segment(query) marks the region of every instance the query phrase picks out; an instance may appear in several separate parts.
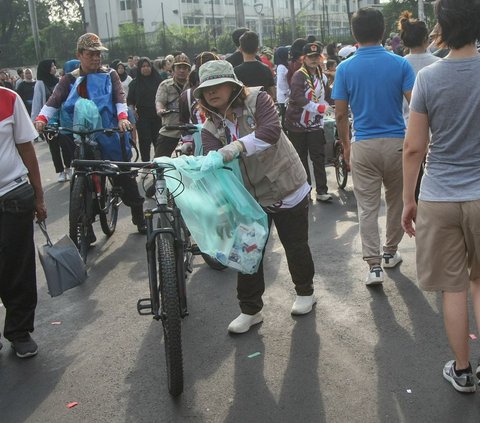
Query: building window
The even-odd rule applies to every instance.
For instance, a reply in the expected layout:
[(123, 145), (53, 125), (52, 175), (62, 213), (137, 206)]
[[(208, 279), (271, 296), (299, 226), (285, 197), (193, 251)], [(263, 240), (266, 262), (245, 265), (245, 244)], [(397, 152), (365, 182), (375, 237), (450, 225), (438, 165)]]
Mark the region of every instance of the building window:
[(199, 0), (182, 0), (182, 3), (193, 4), (191, 3), (198, 4), (199, 2)]
[(136, 1), (137, 3), (137, 8), (142, 8), (142, 0), (120, 0), (120, 10), (124, 11), (127, 10), (131, 10), (131, 3), (132, 1)]
[(201, 27), (201, 18), (197, 17), (184, 17), (183, 20), (183, 25), (186, 27), (190, 28), (197, 27)]

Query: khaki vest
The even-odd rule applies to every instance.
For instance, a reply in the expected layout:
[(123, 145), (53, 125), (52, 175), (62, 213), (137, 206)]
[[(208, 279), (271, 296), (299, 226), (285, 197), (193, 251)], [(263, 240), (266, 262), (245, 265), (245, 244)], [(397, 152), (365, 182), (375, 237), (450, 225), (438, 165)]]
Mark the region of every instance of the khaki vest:
[[(307, 181), (306, 173), (298, 155), (290, 141), (282, 130), (278, 142), (265, 150), (248, 157), (242, 154), (240, 158), (240, 167), (245, 187), (250, 193), (262, 206), (266, 207), (276, 203), (295, 191)], [(261, 87), (252, 87), (247, 89), (249, 93), (246, 98), (242, 116), (238, 117), (239, 132), (240, 138), (247, 135), (255, 130), (255, 117), (257, 98)], [(204, 128), (213, 134), (225, 146), (226, 138), (223, 127), (217, 128), (210, 118), (204, 124)]]

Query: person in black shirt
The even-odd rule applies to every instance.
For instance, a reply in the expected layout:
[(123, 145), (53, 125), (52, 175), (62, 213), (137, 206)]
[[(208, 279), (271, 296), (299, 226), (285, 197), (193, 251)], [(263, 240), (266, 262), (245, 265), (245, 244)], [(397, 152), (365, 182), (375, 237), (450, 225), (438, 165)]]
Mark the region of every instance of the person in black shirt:
[(237, 48), (237, 50), (232, 54), (228, 57), (227, 56), (226, 60), (231, 63), (234, 68), (239, 65), (243, 63), (244, 60), (241, 51), (239, 50), (240, 42), (240, 38), (245, 32), (249, 31), (248, 28), (238, 28), (233, 31), (233, 32), (231, 36), (234, 43)]
[(34, 92), (34, 87), (36, 82), (33, 78), (32, 70), (28, 68), (24, 70), (24, 77), (25, 79), (20, 82), (18, 86), (17, 91), (26, 107), (30, 116), (31, 113), (33, 96)]
[(247, 87), (262, 86), (271, 96), (274, 101), (276, 101), (276, 89), (274, 79), (271, 71), (268, 66), (255, 59), (259, 46), (259, 39), (257, 34), (252, 31), (246, 31), (240, 38), (240, 50), (243, 56), (243, 63), (235, 67), (234, 71), (238, 79)]

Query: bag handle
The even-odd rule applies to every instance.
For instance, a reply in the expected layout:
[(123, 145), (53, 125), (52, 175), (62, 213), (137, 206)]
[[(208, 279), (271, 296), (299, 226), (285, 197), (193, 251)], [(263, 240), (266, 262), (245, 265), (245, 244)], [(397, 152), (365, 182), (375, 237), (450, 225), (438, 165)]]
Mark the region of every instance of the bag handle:
[(53, 244), (48, 234), (46, 226), (46, 222), (45, 220), (41, 222), (37, 222), (37, 223), (39, 226), (46, 239), (47, 243), (49, 246), (53, 246)]

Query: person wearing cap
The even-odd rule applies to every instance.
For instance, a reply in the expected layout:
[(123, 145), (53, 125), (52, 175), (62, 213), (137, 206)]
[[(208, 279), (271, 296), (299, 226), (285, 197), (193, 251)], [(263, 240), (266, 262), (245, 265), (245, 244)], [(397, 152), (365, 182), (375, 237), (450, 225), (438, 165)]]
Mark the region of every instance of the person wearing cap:
[[(384, 280), (383, 266), (389, 268), (396, 267), (402, 260), (397, 248), (403, 236), (403, 230), (401, 226), (402, 200), (402, 151), (405, 127), (402, 110), (403, 96), (409, 101), (415, 78), (415, 74), (410, 64), (402, 57), (388, 52), (381, 44), (385, 30), (384, 18), (381, 12), (374, 8), (361, 8), (352, 17), (352, 32), (359, 46), (354, 55), (338, 64), (332, 96), (335, 100), (336, 112), (336, 121), (340, 139), (343, 145), (345, 161), (352, 171), (353, 187), (358, 207), (359, 224), (363, 259), (369, 267), (365, 281), (367, 286), (382, 284)], [(386, 240), (381, 254), (381, 247), (378, 220), (381, 203), (381, 190), (383, 184), (385, 191), (386, 213)], [(353, 116), (353, 137), (350, 136), (349, 105)]]
[(331, 96), (327, 78), (321, 70), (322, 52), (323, 46), (317, 43), (307, 43), (303, 49), (303, 63), (300, 69), (295, 72), (291, 80), (290, 95), (285, 115), (285, 125), (292, 143), (297, 151), (305, 169), (308, 183), (312, 186), (308, 157), (310, 156), (313, 166), (317, 201), (327, 202), (333, 199), (328, 192), (327, 180), (325, 168), (325, 147), (326, 141), (323, 128), (324, 122), (323, 117), (330, 104), (325, 100)]
[[(295, 316), (309, 313), (316, 301), (313, 288), (314, 265), (308, 242), (308, 195), (310, 188), (306, 180), (306, 173), (296, 151), (282, 130), (274, 103), (270, 96), (259, 87), (247, 88), (238, 80), (230, 63), (222, 60), (206, 62), (199, 70), (200, 84), (193, 93), (207, 117), (201, 133), (204, 153), (214, 150), (219, 150), (226, 164), (238, 157), (245, 187), (267, 213), (270, 225), (274, 221), (281, 242), (284, 247), (290, 272), (297, 295), (291, 311)], [(229, 324), (228, 330), (232, 333), (243, 333), (263, 320), (262, 311), (263, 305), (262, 296), (265, 289), (263, 259), (258, 271), (252, 275), (239, 273), (237, 281), (237, 294), (240, 304), (241, 314)]]
[[(80, 62), (80, 67), (72, 72), (64, 75), (34, 121), (36, 129), (41, 132), (49, 120), (62, 110), (60, 122), (61, 126), (71, 127), (73, 123), (73, 116), (76, 102), (82, 98), (91, 99), (98, 108), (104, 129), (117, 127), (124, 132), (131, 129), (131, 124), (128, 119), (128, 111), (124, 91), (119, 76), (115, 70), (102, 67), (101, 62), (101, 53), (108, 50), (97, 35), (92, 33), (87, 33), (79, 37), (77, 44), (77, 57)], [(140, 233), (146, 233), (146, 226), (143, 214), (143, 203), (144, 199), (139, 193), (135, 177), (128, 174), (116, 176), (114, 183), (122, 188), (121, 197), (126, 206), (131, 207), (132, 221)], [(118, 161), (129, 161), (132, 155), (131, 146), (128, 140), (128, 134), (122, 135), (123, 139), (118, 134), (108, 135), (99, 133), (95, 140), (99, 143), (102, 159)], [(96, 238), (90, 226), (89, 231), (91, 243), (95, 242)]]
[[(188, 78), (191, 67), (190, 60), (186, 54), (182, 53), (175, 56), (172, 67), (173, 71), (173, 77), (165, 80), (158, 86), (155, 99), (156, 112), (162, 119), (163, 125), (179, 125), (179, 101), (181, 94), (188, 86)], [(155, 157), (165, 156), (170, 157), (178, 144), (181, 133), (177, 130), (168, 130), (163, 126), (160, 130), (155, 149)]]
[(348, 45), (343, 47), (339, 50), (338, 55), (341, 59), (342, 60), (344, 60), (350, 57), (355, 53), (357, 49), (355, 46), (351, 45)]

